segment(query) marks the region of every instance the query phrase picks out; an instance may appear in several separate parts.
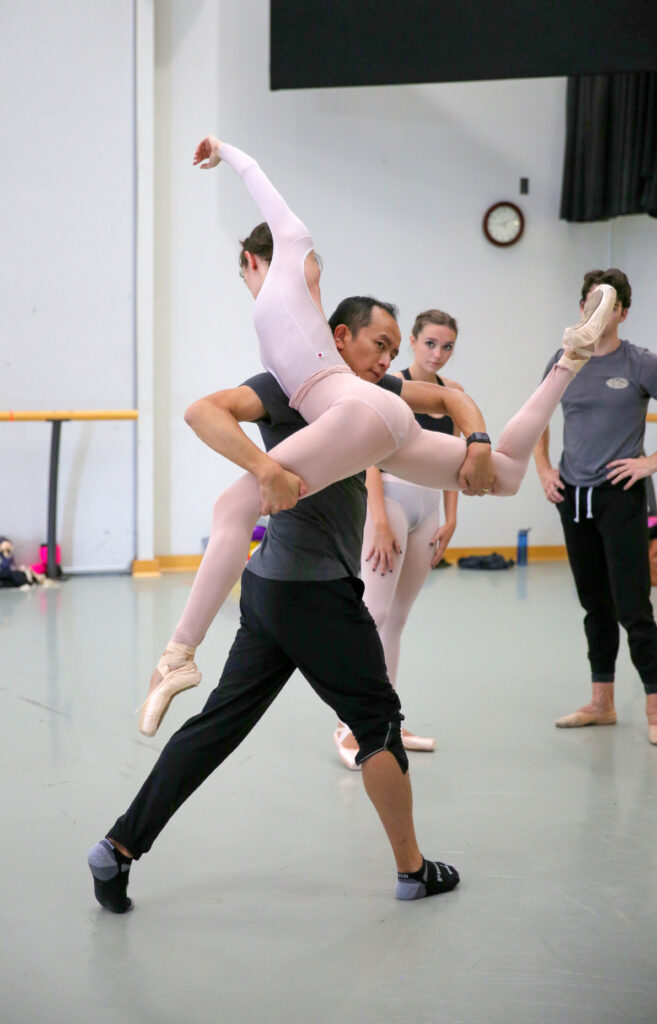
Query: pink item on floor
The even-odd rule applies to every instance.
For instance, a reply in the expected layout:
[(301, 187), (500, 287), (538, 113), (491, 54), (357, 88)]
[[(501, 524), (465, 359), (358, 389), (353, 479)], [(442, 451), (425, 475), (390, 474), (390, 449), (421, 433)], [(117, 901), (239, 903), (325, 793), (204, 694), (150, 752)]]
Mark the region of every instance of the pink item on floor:
[[(40, 545), (39, 552), (39, 556), (42, 560), (34, 564), (30, 567), (32, 571), (41, 574), (46, 574), (47, 570), (48, 550), (47, 545)], [(61, 566), (61, 552), (60, 545), (56, 544), (56, 565)]]

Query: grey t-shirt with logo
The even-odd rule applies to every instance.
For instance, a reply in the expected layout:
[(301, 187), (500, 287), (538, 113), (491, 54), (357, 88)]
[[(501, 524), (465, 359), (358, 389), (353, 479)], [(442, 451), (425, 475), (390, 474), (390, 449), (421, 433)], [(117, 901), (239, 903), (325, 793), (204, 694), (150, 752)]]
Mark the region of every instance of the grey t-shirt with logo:
[[(247, 564), (247, 569), (260, 577), (284, 581), (324, 581), (359, 575), (367, 499), (365, 476), (364, 472), (333, 484), (318, 493), (303, 499), (292, 509), (271, 515), (264, 539)], [(243, 385), (253, 389), (267, 411), (267, 417), (257, 422), (266, 451), (307, 425), (305, 420), (289, 406), (289, 400), (274, 377), (268, 373), (261, 373), (245, 381)], [(397, 394), (401, 393), (403, 381), (391, 375), (385, 375), (377, 385)], [(336, 437), (329, 443), (346, 445), (349, 439)]]
[[(646, 413), (649, 399), (657, 397), (657, 355), (647, 349), (636, 346), (627, 341), (621, 341), (618, 349), (606, 355), (592, 357), (570, 384), (561, 400), (564, 417), (563, 451), (559, 464), (560, 477), (567, 483), (576, 486), (598, 486), (606, 482), (608, 471), (607, 464), (615, 459), (639, 457), (643, 449)], [(561, 348), (548, 363), (544, 378), (563, 353)]]

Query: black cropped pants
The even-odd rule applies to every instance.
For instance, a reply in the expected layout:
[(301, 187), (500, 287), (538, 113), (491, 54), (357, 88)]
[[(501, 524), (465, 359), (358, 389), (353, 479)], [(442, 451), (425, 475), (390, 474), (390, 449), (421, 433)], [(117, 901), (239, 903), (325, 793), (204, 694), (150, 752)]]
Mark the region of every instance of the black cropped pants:
[(128, 811), (106, 832), (138, 858), (147, 851), (176, 810), (249, 734), (297, 667), (317, 693), (352, 730), (359, 743), (358, 763), (387, 748), (396, 758), (403, 773), (409, 765), (401, 740), (401, 708), (398, 696), (388, 680), (382, 647), (374, 621), (362, 601), (363, 583), (355, 578), (318, 582), (283, 582), (261, 578), (247, 570), (242, 574), (241, 623), (218, 684), (201, 713), (188, 720), (170, 739)]

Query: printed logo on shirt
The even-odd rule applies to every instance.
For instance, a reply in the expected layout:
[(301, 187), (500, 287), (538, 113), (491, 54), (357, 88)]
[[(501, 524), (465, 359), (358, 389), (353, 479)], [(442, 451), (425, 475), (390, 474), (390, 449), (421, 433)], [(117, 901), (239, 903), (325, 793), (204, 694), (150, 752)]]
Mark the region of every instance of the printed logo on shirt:
[(607, 380), (606, 383), (607, 387), (614, 389), (623, 389), (629, 387), (629, 381), (622, 377), (614, 377)]

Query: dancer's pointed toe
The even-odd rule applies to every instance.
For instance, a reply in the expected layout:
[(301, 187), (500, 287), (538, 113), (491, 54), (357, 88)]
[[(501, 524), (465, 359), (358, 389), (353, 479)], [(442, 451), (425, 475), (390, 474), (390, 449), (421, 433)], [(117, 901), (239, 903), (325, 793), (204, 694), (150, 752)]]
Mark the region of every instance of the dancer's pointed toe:
[(155, 735), (172, 700), (179, 693), (198, 685), (201, 679), (201, 674), (193, 660), (194, 648), (171, 642), (163, 654), (151, 678), (149, 694), (141, 708), (139, 730), (143, 735), (151, 737)]
[(338, 754), (341, 760), (350, 771), (361, 771), (361, 766), (355, 763), (359, 748), (345, 745), (345, 741), (348, 737), (353, 736), (349, 727), (342, 722), (334, 732), (334, 740), (338, 749)]
[(557, 364), (565, 366), (573, 372), (577, 373), (594, 353), (602, 333), (607, 325), (617, 299), (616, 289), (607, 284), (599, 284), (588, 295), (582, 309), (582, 314), (578, 323), (565, 329), (563, 337), (563, 354)]
[(417, 736), (402, 728), (402, 742), (404, 749), (411, 751), (432, 752), (436, 750), (436, 742), (434, 738)]

